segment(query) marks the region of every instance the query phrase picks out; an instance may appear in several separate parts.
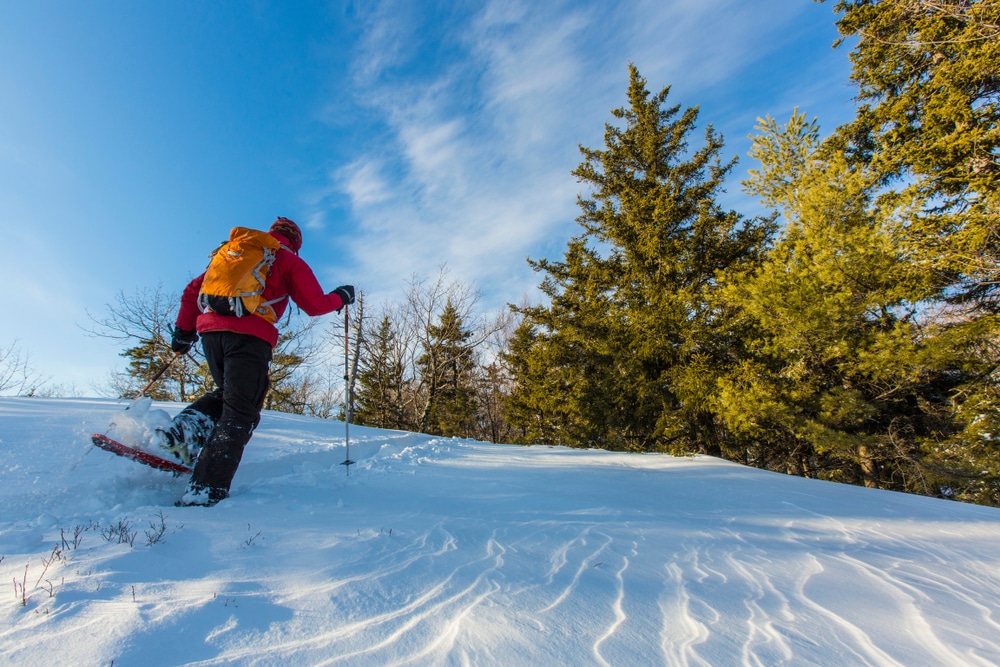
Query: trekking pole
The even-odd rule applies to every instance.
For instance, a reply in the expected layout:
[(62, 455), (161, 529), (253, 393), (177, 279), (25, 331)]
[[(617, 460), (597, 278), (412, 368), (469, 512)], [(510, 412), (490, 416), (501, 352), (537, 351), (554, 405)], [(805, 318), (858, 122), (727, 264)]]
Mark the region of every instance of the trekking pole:
[(133, 400), (137, 400), (143, 396), (150, 388), (166, 371), (178, 357), (182, 355), (182, 352), (178, 351), (165, 363), (142, 390), (137, 394)]
[(345, 459), (342, 463), (346, 468), (349, 477), (350, 467), (354, 462), (350, 460), (349, 453), (350, 442), (349, 437), (349, 432), (351, 401), (350, 368), (349, 345), (349, 307), (345, 304), (344, 308), (345, 318), (344, 337), (345, 335), (345, 373), (344, 377), (345, 381)]

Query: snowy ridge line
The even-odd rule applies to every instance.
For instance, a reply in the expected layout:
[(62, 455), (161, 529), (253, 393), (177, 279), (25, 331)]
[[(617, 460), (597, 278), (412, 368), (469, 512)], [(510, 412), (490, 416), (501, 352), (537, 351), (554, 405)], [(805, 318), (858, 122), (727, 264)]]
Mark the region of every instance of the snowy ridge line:
[[(173, 508), (185, 481), (91, 448), (86, 438), (124, 407), (113, 400), (0, 399), (0, 577), (27, 583), (23, 596), (0, 599), (0, 659), (7, 664), (223, 664), (720, 665), (1000, 665), (1000, 510), (782, 476), (706, 457), (679, 458), (542, 447), (516, 447), (352, 427), (351, 458), (360, 461), (345, 475), (342, 423), (267, 412), (245, 455), (230, 498), (214, 508)], [(37, 588), (31, 588), (62, 538), (80, 525), (97, 526), (50, 563)], [(106, 541), (99, 532), (123, 523), (139, 533), (133, 545)], [(162, 515), (166, 529), (158, 542), (146, 545), (143, 532)], [(153, 404), (173, 415), (178, 405)]]

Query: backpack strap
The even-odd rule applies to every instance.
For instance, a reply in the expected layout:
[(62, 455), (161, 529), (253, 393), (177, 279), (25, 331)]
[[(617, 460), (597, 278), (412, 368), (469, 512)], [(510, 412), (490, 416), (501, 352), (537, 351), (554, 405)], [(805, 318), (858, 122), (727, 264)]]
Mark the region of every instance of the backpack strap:
[(274, 310), (273, 305), (282, 301), (289, 298), (287, 295), (281, 297), (264, 302), (259, 305), (256, 312), (265, 311), (270, 311), (274, 317), (276, 323), (277, 321), (277, 315)]
[[(277, 321), (276, 314), (272, 306), (277, 303), (289, 298), (287, 295), (263, 302), (258, 306), (258, 311), (271, 311)], [(269, 269), (277, 257), (277, 252), (265, 248), (265, 261)], [(288, 246), (280, 243), (280, 248), (296, 254)], [(266, 281), (261, 281), (262, 285), (262, 290)]]

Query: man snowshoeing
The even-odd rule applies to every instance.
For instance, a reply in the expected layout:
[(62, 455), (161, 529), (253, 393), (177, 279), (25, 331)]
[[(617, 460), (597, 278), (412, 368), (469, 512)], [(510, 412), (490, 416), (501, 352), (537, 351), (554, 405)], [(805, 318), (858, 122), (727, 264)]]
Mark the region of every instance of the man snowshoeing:
[[(343, 285), (325, 294), (308, 264), (297, 255), (302, 245), (302, 233), (296, 223), (280, 216), (266, 233), (234, 228), (230, 242), (220, 247), (206, 272), (191, 281), (183, 292), (172, 340), (172, 351), (184, 354), (196, 343), (200, 335), (207, 363), (217, 388), (192, 403), (174, 418), (169, 428), (156, 430), (162, 446), (187, 463), (200, 446), (188, 490), (178, 505), (213, 505), (227, 497), (246, 445), (259, 422), (269, 383), (269, 366), (279, 334), (275, 325), (287, 308), (289, 299), (310, 317), (337, 311), (354, 302), (354, 286)], [(237, 270), (225, 267), (225, 262), (252, 259), (255, 251), (264, 259), (249, 273), (260, 283), (257, 291), (238, 291), (234, 294), (248, 296), (218, 295), (218, 286)], [(238, 230), (243, 233), (245, 246), (236, 245)]]

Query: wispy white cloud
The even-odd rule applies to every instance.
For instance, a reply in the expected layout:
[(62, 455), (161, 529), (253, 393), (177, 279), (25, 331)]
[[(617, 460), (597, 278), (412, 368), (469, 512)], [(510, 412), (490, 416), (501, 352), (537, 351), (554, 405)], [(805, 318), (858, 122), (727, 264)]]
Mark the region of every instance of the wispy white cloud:
[(356, 82), (376, 81), (384, 71), (409, 57), (408, 51), (415, 45), (409, 33), (412, 27), (412, 3), (401, 0), (383, 0), (375, 3), (358, 3), (357, 9), (362, 26), (361, 37), (356, 47), (356, 56), (352, 62), (353, 76)]
[(463, 194), (467, 166), (473, 156), (468, 154), (470, 147), (463, 135), (461, 118), (444, 122), (423, 122), (416, 120), (398, 125), (398, 138), (401, 145), (409, 180), (420, 184), (425, 201), (444, 195), (454, 197)]
[[(369, 78), (355, 78), (362, 93), (390, 129), (377, 153), (390, 155), (384, 172), (395, 175), (389, 195), (379, 180), (376, 207), (361, 184), (371, 183), (372, 168), (351, 170), (358, 179), (344, 179), (344, 192), (350, 197), (353, 214), (367, 234), (353, 248), (365, 274), (377, 282), (400, 281), (411, 273), (429, 274), (445, 261), (456, 275), (489, 291), (497, 282), (520, 292), (529, 288), (526, 256), (552, 229), (572, 219), (574, 197), (570, 172), (576, 157), (575, 141), (564, 141), (567, 133), (563, 103), (580, 74), (575, 37), (587, 23), (577, 14), (550, 17), (544, 22), (532, 21), (529, 6), (497, 2), (469, 20), (453, 48), (461, 49), (465, 57), (440, 70), (425, 73), (421, 84), (411, 81), (383, 84), (387, 69), (357, 69)], [(376, 15), (370, 17), (372, 34), (383, 34)], [(373, 155), (358, 159), (356, 165), (371, 165)]]
[(699, 2), (664, 2), (655, 0), (637, 0), (629, 28), (628, 46), (631, 57), (648, 79), (661, 81), (690, 90), (717, 85), (768, 51), (775, 41), (782, 39), (784, 26), (808, 4), (797, 0), (768, 0), (764, 2), (752, 2), (745, 0), (703, 0)]
[[(431, 275), (445, 262), (457, 278), (477, 285), (496, 304), (517, 300), (538, 281), (524, 259), (556, 249), (557, 254), (575, 231), (576, 196), (583, 188), (569, 173), (581, 160), (577, 145), (600, 146), (610, 109), (624, 105), (628, 62), (635, 62), (654, 90), (671, 83), (684, 90), (683, 105), (695, 105), (698, 90), (714, 92), (782, 40), (788, 23), (801, 18), (801, 0), (708, 0), (701, 2), (638, 0), (610, 5), (597, 1), (536, 3), (496, 0), (471, 13), (436, 7), (422, 13), (397, 0), (380, 3), (364, 17), (365, 30), (353, 66), (354, 94), (382, 129), (335, 179), (360, 232), (350, 247), (363, 281), (377, 292), (401, 288), (409, 274)], [(752, 118), (741, 131), (752, 131)]]
[[(235, 7), (201, 15), (160, 10), (158, 3), (144, 3), (122, 21), (110, 20), (114, 9), (89, 5), (54, 22), (50, 13), (27, 2), (0, 42), (0, 53), (18, 55), (25, 65), (0, 71), (0, 222), (18, 253), (0, 271), (9, 284), (33, 281), (12, 293), (14, 318), (0, 321), (0, 339), (22, 338), (28, 347), (59, 351), (79, 333), (75, 324), (113, 299), (116, 290), (163, 282), (172, 289), (203, 267), (204, 253), (219, 240), (219, 225), (268, 224), (271, 215), (294, 215), (308, 229), (306, 254), (325, 285), (354, 281), (373, 294), (399, 295), (411, 273), (432, 276), (446, 262), (453, 276), (481, 288), (485, 305), (517, 301), (539, 283), (524, 257), (559, 257), (576, 228), (576, 196), (585, 188), (569, 173), (582, 160), (576, 146), (601, 147), (610, 109), (624, 105), (628, 62), (635, 62), (653, 90), (671, 84), (671, 103), (702, 106), (702, 125), (711, 122), (726, 135), (728, 154), (739, 153), (759, 114), (785, 118), (794, 105), (820, 118), (826, 131), (843, 121), (851, 92), (846, 75), (847, 49), (831, 52), (833, 7), (797, 0), (498, 0), (452, 1), (375, 0), (343, 3), (290, 3), (246, 23), (246, 12)], [(121, 363), (117, 348), (108, 345), (106, 367)], [(727, 202), (740, 200), (737, 175)], [(57, 35), (55, 42), (31, 38), (35, 33)]]
[(369, 156), (355, 161), (338, 171), (334, 176), (335, 181), (350, 198), (352, 206), (358, 209), (383, 202), (391, 198), (390, 187), (381, 170), (382, 166), (379, 161), (373, 159)]

